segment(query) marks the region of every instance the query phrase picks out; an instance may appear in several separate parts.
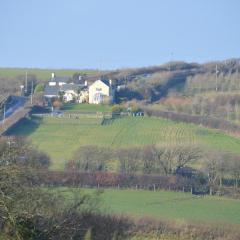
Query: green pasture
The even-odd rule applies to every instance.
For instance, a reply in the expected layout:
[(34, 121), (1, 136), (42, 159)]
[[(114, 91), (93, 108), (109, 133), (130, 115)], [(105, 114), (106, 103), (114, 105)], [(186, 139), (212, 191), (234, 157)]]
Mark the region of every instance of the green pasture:
[(92, 70), (87, 70), (67, 69), (48, 69), (28, 68), (29, 69), (22, 68), (0, 68), (0, 77), (7, 78), (16, 78), (16, 77), (24, 75), (25, 77), (26, 69), (29, 75), (34, 75), (36, 76), (38, 80), (49, 80), (51, 76), (51, 73), (54, 72), (58, 76), (71, 76), (76, 72), (84, 74), (93, 74), (97, 72), (98, 71)]
[(19, 125), (10, 133), (11, 135), (26, 136), (41, 150), (45, 151), (52, 158), (52, 169), (63, 169), (66, 163), (80, 146), (89, 145), (95, 145), (113, 148), (124, 148), (154, 144), (164, 145), (193, 144), (201, 145), (207, 151), (215, 150), (240, 154), (240, 139), (229, 136), (219, 131), (206, 129), (206, 128), (191, 124), (179, 123), (164, 119), (153, 117), (132, 117), (118, 118), (112, 121), (107, 122), (101, 126), (102, 118), (92, 117), (82, 117), (78, 119), (69, 118), (56, 118), (46, 117), (41, 120), (37, 118)]
[(106, 112), (111, 112), (112, 107), (108, 105), (103, 105), (85, 104), (65, 104), (63, 108), (63, 110), (70, 113), (73, 112), (89, 113)]
[[(156, 191), (156, 192), (144, 190), (131, 190), (105, 189), (101, 197), (101, 204), (104, 212), (122, 214), (134, 217), (150, 217), (162, 220), (189, 221), (211, 222), (215, 224), (240, 224), (240, 200), (231, 199), (222, 197), (212, 196), (206, 196), (202, 197), (191, 195), (190, 193), (163, 191)], [(77, 192), (81, 193), (80, 189), (59, 188), (58, 191), (64, 194), (69, 202)], [(82, 191), (91, 194), (94, 190), (86, 189)]]

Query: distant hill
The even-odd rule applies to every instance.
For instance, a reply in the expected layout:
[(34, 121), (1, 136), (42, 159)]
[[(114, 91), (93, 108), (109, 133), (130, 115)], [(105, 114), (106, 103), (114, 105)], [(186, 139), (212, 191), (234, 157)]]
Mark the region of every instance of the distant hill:
[[(120, 69), (112, 71), (84, 70), (70, 69), (27, 69), (29, 81), (33, 80), (35, 84), (46, 81), (50, 78), (52, 72), (59, 76), (69, 76), (71, 82), (78, 79), (79, 74), (84, 76), (84, 79), (91, 83), (93, 81), (100, 78), (111, 78), (114, 84), (123, 86), (117, 93), (117, 103), (132, 101), (141, 101), (141, 104), (154, 104), (162, 110), (178, 112), (208, 117), (208, 116), (220, 118), (236, 123), (240, 122), (240, 59), (228, 59), (230, 60), (209, 62), (204, 64), (180, 62), (170, 62), (160, 66), (156, 66), (137, 68)], [(11, 93), (18, 94), (20, 91), (20, 85), (24, 84), (25, 80), (26, 69), (16, 68), (0, 68), (0, 93)]]
[[(14, 81), (14, 86), (24, 81), (27, 73), (29, 78), (34, 78), (39, 82), (48, 80), (51, 76), (52, 71), (59, 76), (65, 76), (74, 77), (74, 74), (81, 74), (86, 76), (90, 81), (102, 77), (112, 78), (114, 80), (119, 84), (126, 84), (129, 90), (140, 92), (138, 98), (147, 100), (150, 96), (152, 101), (156, 101), (158, 97), (166, 95), (168, 91), (175, 88), (179, 85), (184, 84), (187, 80), (192, 79), (197, 77), (198, 79), (203, 78), (206, 74), (214, 78), (216, 71), (216, 64), (218, 73), (220, 79), (227, 76), (232, 76), (238, 73), (240, 66), (240, 59), (229, 59), (231, 60), (210, 62), (205, 64), (189, 63), (179, 61), (177, 62), (171, 62), (158, 66), (122, 69), (111, 71), (103, 71), (91, 69), (84, 70), (78, 69), (59, 69), (21, 68), (0, 68), (0, 82), (1, 86), (4, 86), (2, 82), (8, 80)], [(142, 87), (150, 91), (147, 95), (154, 95), (145, 97), (146, 93), (142, 93)], [(210, 85), (209, 81), (205, 79), (203, 83), (208, 83), (210, 90), (210, 88), (214, 89), (214, 84)], [(221, 89), (221, 81), (219, 81), (219, 89)], [(193, 88), (195, 83), (191, 83)]]
[(207, 92), (216, 90), (220, 92), (227, 91), (240, 90), (240, 86), (238, 83), (240, 68), (240, 59), (231, 59), (231, 60), (211, 62), (204, 64), (177, 62), (170, 62), (161, 66), (132, 69), (125, 69), (109, 73), (107, 73), (107, 76), (116, 80), (120, 84), (125, 84), (129, 93), (136, 93), (134, 94), (129, 94), (129, 99), (124, 93), (124, 97), (129, 100), (135, 98), (138, 100), (144, 100), (152, 102), (158, 101), (162, 97), (167, 96), (169, 92), (173, 91), (181, 95), (193, 95), (200, 92)]
[(155, 109), (171, 111), (192, 115), (197, 115), (205, 117), (213, 117), (222, 119), (239, 124), (240, 120), (240, 59), (232, 59), (224, 61), (217, 61), (204, 64), (177, 62), (171, 62), (161, 66), (145, 68), (120, 70), (112, 73), (107, 74), (120, 84), (126, 85), (118, 94), (118, 102), (136, 100), (141, 101), (141, 104), (154, 104)]

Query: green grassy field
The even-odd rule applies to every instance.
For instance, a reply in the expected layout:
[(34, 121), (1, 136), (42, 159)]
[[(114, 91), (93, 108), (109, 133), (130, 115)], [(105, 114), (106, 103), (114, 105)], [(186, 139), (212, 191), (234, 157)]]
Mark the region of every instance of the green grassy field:
[[(222, 224), (226, 223), (231, 224), (240, 224), (240, 200), (236, 200), (222, 197), (210, 196), (199, 197), (192, 195), (189, 193), (162, 191), (155, 191), (157, 192), (142, 190), (123, 190), (105, 189), (101, 197), (102, 199), (102, 207), (105, 212), (121, 214), (126, 214), (130, 216), (143, 217), (151, 217), (164, 220), (189, 221), (199, 221), (214, 222), (214, 224)], [(60, 188), (59, 191), (62, 192), (70, 201), (72, 195), (71, 190), (64, 188)], [(82, 192), (90, 193), (95, 190), (86, 189)], [(71, 189), (76, 194), (79, 190), (77, 189)]]
[[(40, 80), (47, 80), (51, 77), (51, 73), (54, 72), (55, 72), (57, 76), (72, 76), (74, 73), (79, 72), (87, 74), (93, 74), (97, 72), (98, 71), (92, 70), (86, 70), (66, 69), (44, 69), (30, 68), (28, 69), (27, 70), (29, 75), (36, 75), (37, 79)], [(26, 69), (22, 68), (0, 68), (0, 77), (9, 78), (15, 78), (22, 75), (25, 75)]]
[(107, 105), (103, 105), (85, 104), (65, 104), (63, 108), (63, 110), (70, 113), (73, 112), (89, 113), (104, 112), (111, 112), (112, 107)]
[(109, 124), (101, 125), (102, 119), (98, 118), (65, 119), (59, 118), (44, 118), (41, 122), (29, 121), (15, 128), (10, 134), (15, 135), (28, 136), (34, 144), (47, 153), (52, 159), (52, 169), (63, 169), (66, 162), (80, 146), (89, 145), (95, 145), (113, 148), (139, 146), (154, 144), (166, 145), (173, 144), (199, 144), (207, 150), (213, 150), (222, 151), (240, 154), (240, 139), (235, 138), (215, 130), (211, 130), (191, 124), (179, 123), (164, 119), (152, 117), (127, 117), (123, 118), (119, 118), (109, 122)]

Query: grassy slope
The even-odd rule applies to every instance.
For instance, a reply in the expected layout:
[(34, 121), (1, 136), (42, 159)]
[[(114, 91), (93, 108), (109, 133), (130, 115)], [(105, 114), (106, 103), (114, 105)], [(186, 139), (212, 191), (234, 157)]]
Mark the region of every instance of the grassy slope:
[[(105, 189), (102, 197), (104, 210), (111, 213), (126, 214), (132, 216), (143, 217), (147, 217), (147, 216), (165, 220), (190, 221), (204, 221), (218, 223), (240, 224), (240, 200), (237, 200), (220, 197), (209, 197), (211, 196), (200, 197), (194, 196), (189, 193), (162, 191), (152, 192), (154, 191), (136, 190), (123, 190)], [(70, 200), (72, 198), (69, 189), (62, 188), (58, 189), (63, 192)], [(84, 191), (89, 193), (95, 190), (86, 189)], [(75, 193), (79, 191), (75, 189)]]
[(108, 125), (101, 125), (101, 119), (90, 119), (86, 118), (76, 119), (66, 119), (46, 118), (39, 124), (32, 122), (28, 122), (16, 128), (12, 134), (29, 136), (33, 143), (41, 149), (49, 154), (53, 161), (52, 169), (62, 169), (66, 160), (70, 158), (75, 150), (80, 146), (87, 145), (95, 145), (111, 147), (115, 148), (120, 147), (124, 147), (139, 146), (153, 144), (177, 144), (181, 143), (194, 144), (202, 144), (207, 149), (215, 149), (240, 154), (240, 139), (235, 138), (214, 130), (211, 130), (191, 124), (179, 123), (159, 118), (137, 117), (126, 117), (128, 118), (117, 119)]
[[(47, 80), (51, 77), (51, 73), (54, 72), (55, 72), (57, 76), (72, 76), (74, 73), (79, 72), (89, 74), (97, 73), (93, 70), (85, 70), (67, 69), (45, 69), (29, 68), (31, 69), (27, 69), (29, 75), (34, 74), (32, 75), (36, 75), (37, 79), (40, 80)], [(25, 75), (25, 73), (26, 69), (22, 68), (0, 68), (0, 77), (11, 78), (15, 78), (21, 75)]]

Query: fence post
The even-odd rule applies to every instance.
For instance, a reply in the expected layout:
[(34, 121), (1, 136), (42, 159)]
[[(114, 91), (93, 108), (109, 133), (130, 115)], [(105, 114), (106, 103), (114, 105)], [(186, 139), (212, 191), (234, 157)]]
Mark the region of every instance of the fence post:
[(153, 184), (154, 192), (156, 191), (155, 184)]

